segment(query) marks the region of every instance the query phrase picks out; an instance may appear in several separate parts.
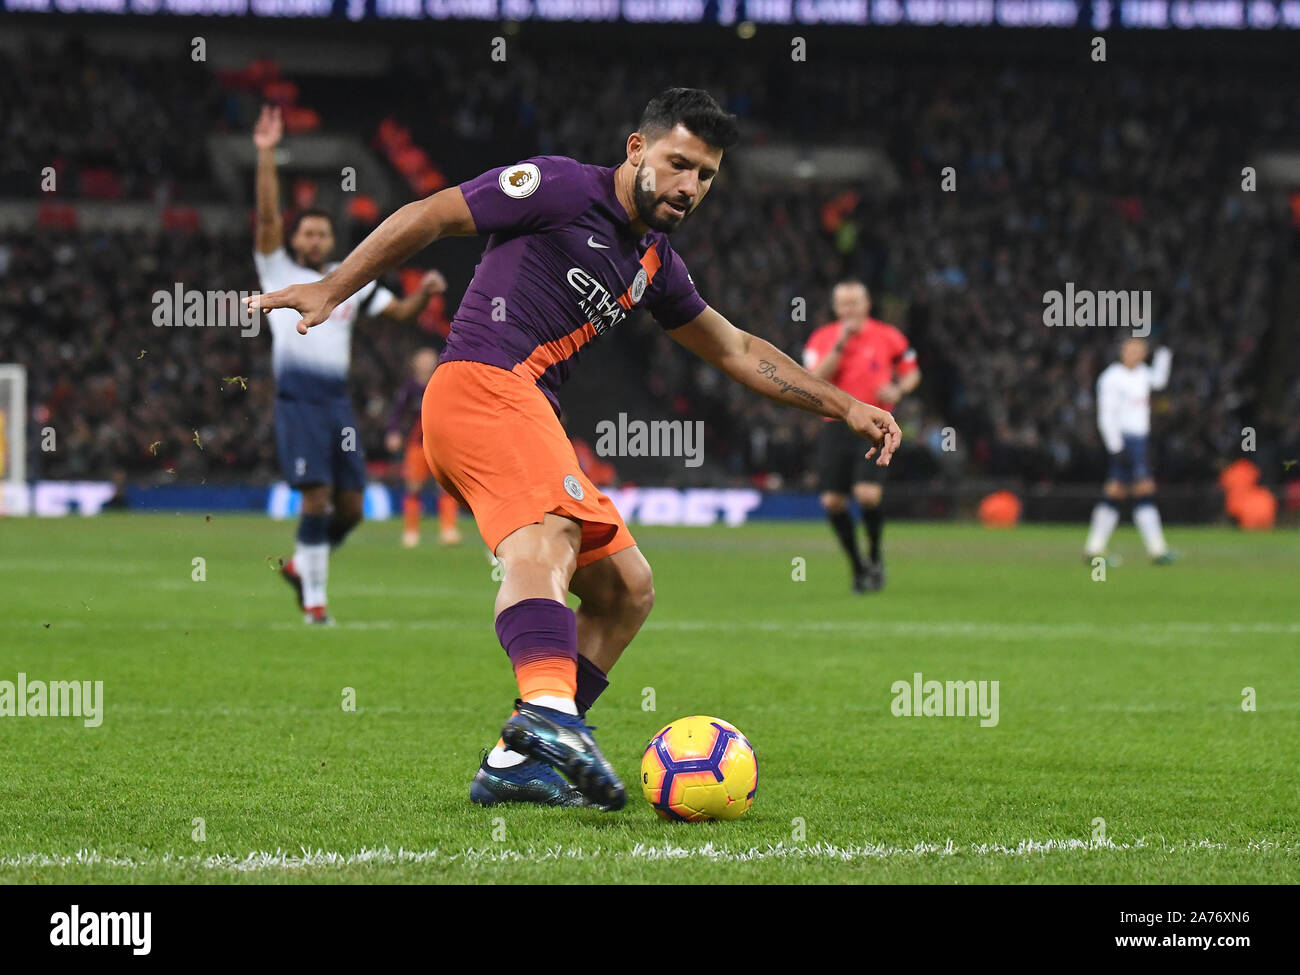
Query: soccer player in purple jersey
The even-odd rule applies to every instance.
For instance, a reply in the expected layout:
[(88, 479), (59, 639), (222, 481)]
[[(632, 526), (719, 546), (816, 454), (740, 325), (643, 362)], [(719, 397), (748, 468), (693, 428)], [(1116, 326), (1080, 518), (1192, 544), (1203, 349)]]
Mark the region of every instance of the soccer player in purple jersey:
[[(423, 447), (422, 402), (429, 381), (438, 362), (438, 354), (433, 348), (420, 348), (411, 357), (412, 376), (399, 388), (390, 411), (385, 443), (389, 452), (395, 454), (404, 449), (402, 467), (406, 493), (403, 503), (404, 527), (401, 544), (408, 548), (418, 547), (420, 537), (420, 526), (423, 510), (421, 495), (428, 480), (432, 475)], [(439, 538), (442, 545), (458, 545), (462, 540), (456, 523), (459, 513), (458, 501), (443, 491), (438, 501), (440, 527)]]
[[(607, 685), (607, 674), (645, 621), (654, 596), (651, 569), (612, 503), (583, 474), (558, 419), (556, 392), (589, 340), (619, 326), (637, 306), (645, 307), (670, 336), (733, 379), (770, 399), (838, 420), (874, 445), (865, 454), (887, 466), (901, 439), (894, 417), (819, 379), (766, 341), (737, 328), (705, 303), (667, 237), (700, 206), (717, 176), (724, 152), (739, 139), (735, 122), (705, 91), (673, 87), (652, 98), (626, 142), (626, 160), (610, 168), (544, 155), (500, 168), (406, 206), (387, 219), (327, 278), (248, 299), (256, 307), (296, 309), (301, 333), (325, 321), (339, 301), (442, 236), (488, 233), (487, 248), (452, 323), (446, 349), (424, 395), (423, 418), (425, 451), (438, 482), (471, 509), (485, 543), (506, 568), (496, 602), (496, 633), (514, 668), (520, 694), (496, 747), (485, 757), (471, 787), (471, 800), (487, 805), (509, 801), (622, 808), (626, 791), (585, 725), (585, 714)], [(582, 600), (576, 613), (566, 606), (567, 591)]]

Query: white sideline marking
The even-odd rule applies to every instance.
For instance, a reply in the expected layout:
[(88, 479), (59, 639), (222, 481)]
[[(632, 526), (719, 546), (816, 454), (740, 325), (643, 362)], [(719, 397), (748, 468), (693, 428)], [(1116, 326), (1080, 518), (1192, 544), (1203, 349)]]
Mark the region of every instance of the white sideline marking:
[[(69, 855), (37, 853), (0, 857), (0, 869), (82, 866), (103, 866), (136, 869), (167, 867), (244, 872), (433, 863), (496, 864), (598, 859), (605, 861), (652, 860), (707, 860), (711, 862), (758, 862), (770, 860), (833, 860), (843, 862), (905, 858), (945, 857), (971, 855), (1019, 857), (1067, 852), (1128, 851), (1159, 848), (1165, 853), (1233, 849), (1229, 845), (1207, 839), (1170, 845), (1141, 838), (1131, 843), (1072, 839), (1022, 840), (1012, 847), (1000, 843), (964, 844), (919, 842), (910, 847), (874, 844), (840, 846), (828, 843), (788, 846), (783, 843), (735, 850), (709, 843), (696, 847), (636, 844), (629, 850), (556, 846), (523, 850), (472, 848), (451, 851), (366, 848), (351, 854), (304, 848), (298, 853), (254, 851), (242, 857), (164, 854), (160, 857), (136, 858), (105, 855), (90, 849)], [(1251, 852), (1298, 853), (1300, 847), (1265, 840), (1250, 842), (1239, 848)]]
[[(904, 636), (965, 638), (974, 636), (1034, 640), (1065, 636), (1085, 637), (1115, 635), (1134, 641), (1162, 641), (1177, 637), (1235, 634), (1300, 634), (1300, 622), (1187, 622), (1112, 624), (1081, 622), (1051, 623), (1023, 623), (988, 621), (760, 621), (675, 620), (645, 623), (643, 631), (690, 631), (835, 632)], [(110, 619), (101, 620), (55, 619), (49, 621), (59, 627), (129, 628), (152, 631), (211, 629), (263, 631), (268, 630), (306, 630), (298, 620), (276, 620), (272, 622), (136, 620)], [(333, 630), (491, 630), (487, 622), (438, 619), (374, 620), (341, 620)], [(37, 626), (33, 621), (12, 619), (0, 620), (0, 628), (27, 629)], [(328, 630), (312, 629), (317, 635)]]

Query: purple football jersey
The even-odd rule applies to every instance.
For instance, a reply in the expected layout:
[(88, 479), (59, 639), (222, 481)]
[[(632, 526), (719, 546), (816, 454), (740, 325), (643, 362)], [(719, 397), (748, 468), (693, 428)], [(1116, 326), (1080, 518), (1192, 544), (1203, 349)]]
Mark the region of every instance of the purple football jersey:
[(652, 231), (637, 236), (614, 190), (615, 167), (590, 166), (562, 156), (536, 156), (512, 166), (493, 169), (459, 185), (479, 232), (490, 234), (486, 249), (454, 318), (441, 361), (471, 360), (494, 365), (535, 381), (558, 412), (556, 393), (585, 344), (623, 321), (633, 308), (644, 305), (664, 329), (676, 328), (696, 318), (706, 307), (679, 256), (671, 248), (665, 234)]
[(421, 445), (423, 441), (421, 417), (422, 401), (427, 385), (414, 378), (410, 378), (400, 387), (391, 408), (386, 429), (386, 433), (400, 433), (407, 437), (409, 444)]

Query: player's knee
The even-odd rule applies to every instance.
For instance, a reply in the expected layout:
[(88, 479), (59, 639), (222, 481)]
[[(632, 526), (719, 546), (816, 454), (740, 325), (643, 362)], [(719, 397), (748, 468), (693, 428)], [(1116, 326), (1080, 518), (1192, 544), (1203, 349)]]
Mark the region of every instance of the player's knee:
[(854, 488), (854, 497), (857, 503), (863, 507), (872, 508), (879, 506), (882, 499), (882, 491), (880, 487), (876, 485), (860, 485)]
[(1103, 488), (1103, 493), (1106, 498), (1112, 501), (1121, 500), (1126, 496), (1125, 486), (1118, 482), (1112, 481), (1106, 483)]
[(548, 515), (542, 523), (514, 533), (499, 545), (496, 554), (504, 562), (507, 573), (522, 570), (551, 575), (566, 588), (576, 569), (577, 556), (581, 540), (581, 526), (571, 519)]
[(828, 514), (837, 514), (846, 510), (848, 501), (846, 496), (837, 493), (825, 492), (820, 495), (820, 501), (823, 508)]
[(325, 515), (329, 513), (329, 490), (327, 486), (321, 485), (301, 488), (302, 513), (306, 515)]
[(653, 608), (655, 597), (653, 573), (648, 563), (643, 559), (620, 576), (619, 600), (621, 613), (626, 619), (634, 621), (638, 625), (646, 619)]
[(584, 610), (593, 615), (610, 621), (637, 627), (647, 618), (653, 606), (655, 595), (653, 573), (648, 563), (638, 550), (630, 549), (613, 558), (600, 561), (584, 570), (578, 591)]
[(354, 497), (350, 495), (336, 499), (334, 517), (340, 524), (353, 528), (363, 520), (364, 512), (363, 500), (360, 496)]

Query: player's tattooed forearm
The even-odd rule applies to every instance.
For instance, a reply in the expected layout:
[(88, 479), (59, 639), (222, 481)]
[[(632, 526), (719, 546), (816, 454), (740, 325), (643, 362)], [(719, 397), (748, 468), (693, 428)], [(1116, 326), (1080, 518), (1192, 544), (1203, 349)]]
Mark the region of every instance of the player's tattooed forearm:
[(760, 361), (757, 371), (760, 375), (770, 380), (781, 388), (783, 394), (788, 393), (819, 407), (823, 406), (823, 401), (813, 393), (778, 376), (776, 370), (776, 364), (764, 359)]

